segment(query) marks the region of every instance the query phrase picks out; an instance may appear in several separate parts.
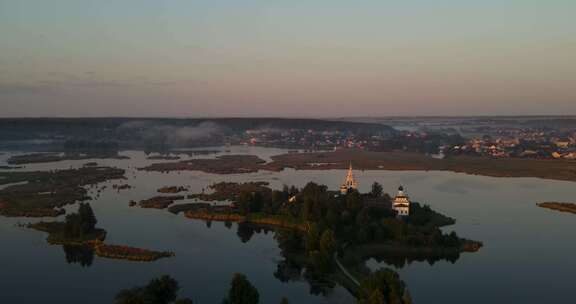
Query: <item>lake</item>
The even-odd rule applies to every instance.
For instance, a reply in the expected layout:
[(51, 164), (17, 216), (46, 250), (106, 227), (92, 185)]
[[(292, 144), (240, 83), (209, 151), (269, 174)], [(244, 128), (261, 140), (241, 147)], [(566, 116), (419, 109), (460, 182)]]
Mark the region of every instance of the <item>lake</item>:
[[(151, 198), (161, 186), (190, 186), (192, 192), (198, 192), (215, 182), (267, 181), (279, 189), (283, 184), (301, 186), (310, 181), (325, 184), (336, 190), (345, 177), (345, 170), (261, 172), (248, 174), (219, 175), (188, 171), (167, 173), (139, 171), (135, 168), (164, 161), (147, 159), (142, 151), (123, 151), (129, 160), (80, 160), (26, 165), (22, 170), (46, 170), (78, 167), (90, 161), (126, 169), (127, 181), (106, 181), (107, 189), (98, 194), (92, 189), (92, 207), (98, 219), (98, 226), (108, 231), (107, 242), (151, 249), (174, 251), (177, 256), (148, 263), (141, 263), (95, 257), (91, 266), (85, 268), (76, 263), (68, 263), (63, 247), (47, 245), (45, 233), (19, 227), (15, 224), (43, 220), (37, 219), (0, 217), (0, 266), (1, 272), (0, 303), (112, 303), (115, 294), (122, 289), (144, 284), (154, 277), (167, 273), (177, 279), (182, 287), (180, 296), (192, 298), (197, 303), (219, 303), (227, 292), (233, 273), (243, 272), (260, 292), (262, 303), (278, 303), (283, 295), (293, 303), (355, 303), (354, 298), (343, 287), (337, 287), (328, 295), (310, 294), (310, 285), (304, 281), (281, 282), (273, 275), (281, 258), (273, 233), (256, 233), (244, 243), (238, 235), (235, 223), (229, 228), (217, 221), (208, 226), (204, 221), (192, 220), (162, 210), (128, 207), (128, 201)], [(407, 284), (415, 303), (569, 303), (573, 301), (572, 287), (576, 269), (576, 244), (574, 236), (576, 229), (576, 215), (539, 208), (535, 204), (541, 201), (576, 201), (576, 183), (532, 178), (495, 178), (447, 172), (401, 171), (355, 171), (361, 191), (367, 191), (376, 180), (393, 196), (399, 185), (404, 185), (413, 200), (430, 205), (436, 210), (456, 219), (457, 223), (443, 230), (456, 231), (461, 237), (482, 241), (485, 245), (479, 252), (462, 254), (455, 263), (444, 261), (434, 263), (416, 262), (396, 269)], [(267, 160), (273, 155), (287, 152), (281, 149), (233, 146), (214, 148), (225, 151), (218, 154), (253, 154)], [(112, 189), (112, 184), (129, 183), (133, 189), (117, 191)], [(371, 269), (388, 266), (382, 262), (370, 259), (367, 263)], [(14, 153), (0, 154), (0, 166), (5, 162)], [(215, 157), (211, 155), (194, 158)], [(68, 207), (75, 211), (76, 205)]]

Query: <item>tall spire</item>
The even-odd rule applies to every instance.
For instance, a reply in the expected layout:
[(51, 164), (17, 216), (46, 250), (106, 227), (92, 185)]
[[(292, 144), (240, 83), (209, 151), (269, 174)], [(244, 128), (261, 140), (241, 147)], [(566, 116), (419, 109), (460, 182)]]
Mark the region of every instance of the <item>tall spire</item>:
[(349, 167), (345, 181), (342, 185), (340, 189), (343, 194), (347, 193), (349, 189), (356, 189), (358, 185), (354, 177), (352, 165), (351, 161)]
[(348, 183), (350, 181), (354, 181), (354, 177), (353, 172), (352, 164), (350, 161), (349, 167), (348, 174), (347, 172), (346, 182)]

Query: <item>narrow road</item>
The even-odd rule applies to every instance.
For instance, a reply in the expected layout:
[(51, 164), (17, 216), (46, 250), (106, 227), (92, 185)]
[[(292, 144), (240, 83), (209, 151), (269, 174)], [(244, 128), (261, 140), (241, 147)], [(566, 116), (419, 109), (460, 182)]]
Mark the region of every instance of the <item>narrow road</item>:
[(333, 256), (334, 256), (334, 259), (338, 267), (344, 274), (348, 279), (352, 281), (355, 285), (360, 286), (360, 282), (345, 269), (345, 268), (339, 261), (337, 253), (335, 252)]

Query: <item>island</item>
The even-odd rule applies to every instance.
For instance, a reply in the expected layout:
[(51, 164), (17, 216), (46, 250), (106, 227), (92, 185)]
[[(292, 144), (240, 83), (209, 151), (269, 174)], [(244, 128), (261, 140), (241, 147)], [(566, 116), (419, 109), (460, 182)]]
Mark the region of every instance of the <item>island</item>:
[(573, 213), (576, 214), (576, 203), (558, 202), (543, 202), (537, 204), (539, 207), (546, 208), (558, 211), (563, 212)]
[(0, 190), (0, 215), (14, 217), (54, 217), (66, 213), (61, 207), (79, 201), (89, 200), (87, 187), (93, 187), (97, 184), (105, 181), (124, 178), (125, 170), (111, 167), (96, 167), (47, 171), (13, 172), (0, 172), (0, 185), (6, 185), (6, 187)]
[(206, 173), (223, 174), (229, 174), (252, 173), (260, 170), (277, 171), (281, 171), (282, 167), (266, 163), (263, 159), (253, 155), (224, 155), (211, 159), (196, 159), (176, 162), (156, 163), (139, 169), (141, 170), (148, 171), (158, 171), (163, 172), (189, 170), (190, 171), (201, 171)]
[(189, 189), (183, 186), (166, 186), (158, 189), (157, 192), (162, 193), (177, 193), (189, 191), (187, 190)]
[(21, 169), (25, 167), (21, 166), (12, 166), (0, 165), (0, 170), (8, 170)]
[(54, 162), (68, 160), (75, 160), (98, 159), (129, 159), (129, 157), (125, 156), (118, 155), (117, 152), (99, 152), (81, 153), (75, 152), (73, 153), (67, 152), (65, 153), (36, 153), (12, 156), (7, 161), (8, 164), (15, 165), (28, 164), (41, 163)]
[(170, 196), (156, 196), (149, 199), (142, 200), (138, 202), (132, 201), (128, 204), (131, 206), (135, 206), (137, 205), (142, 208), (164, 209), (172, 204), (177, 200), (181, 200), (185, 199), (185, 195), (172, 195)]
[(267, 182), (248, 182), (242, 183), (222, 182), (211, 184), (208, 188), (209, 193), (204, 192), (188, 195), (188, 198), (206, 201), (234, 201), (238, 199), (241, 193), (246, 192), (257, 192), (264, 196), (268, 197), (272, 194), (272, 190), (268, 187), (269, 183)]
[(173, 155), (151, 155), (153, 156), (149, 156), (145, 159), (150, 160), (179, 160), (180, 158), (179, 156)]
[[(373, 273), (364, 266), (369, 258), (392, 257), (402, 260), (425, 260), (434, 261), (444, 259), (454, 262), (462, 252), (477, 252), (482, 246), (481, 242), (461, 238), (455, 232), (443, 233), (441, 227), (454, 224), (455, 220), (432, 210), (429, 206), (410, 201), (401, 188), (395, 198), (382, 192), (382, 185), (374, 183), (370, 193), (360, 193), (356, 188), (357, 184), (352, 177), (337, 191), (328, 190), (327, 186), (310, 182), (300, 189), (286, 186), (281, 190), (270, 189), (266, 183), (216, 183), (209, 188), (209, 193), (198, 193), (191, 196), (205, 201), (216, 200), (230, 203), (215, 205), (203, 202), (170, 206), (169, 212), (183, 213), (186, 218), (230, 223), (238, 222), (238, 235), (247, 235), (248, 240), (253, 226), (273, 228), (284, 260), (279, 263), (276, 276), (283, 281), (303, 277), (320, 293), (326, 292), (337, 283), (345, 287), (358, 297), (360, 303), (366, 303), (372, 296), (385, 298), (387, 303), (411, 303), (409, 293), (395, 272), (388, 268)], [(390, 284), (388, 288), (374, 288), (383, 284)]]
[(96, 227), (97, 221), (92, 209), (88, 203), (80, 203), (77, 213), (68, 214), (64, 222), (39, 222), (26, 225), (29, 228), (48, 233), (47, 242), (52, 245), (63, 245), (67, 253), (74, 249), (88, 250), (100, 257), (107, 258), (149, 262), (162, 258), (175, 256), (173, 252), (157, 251), (150, 250), (118, 245), (110, 245), (105, 243), (107, 232), (103, 229)]

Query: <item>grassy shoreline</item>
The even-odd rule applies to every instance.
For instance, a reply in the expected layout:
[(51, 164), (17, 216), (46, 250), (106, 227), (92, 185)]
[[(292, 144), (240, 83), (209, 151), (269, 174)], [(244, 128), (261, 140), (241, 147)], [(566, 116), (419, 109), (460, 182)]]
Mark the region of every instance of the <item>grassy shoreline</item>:
[(289, 168), (297, 170), (318, 170), (347, 169), (351, 162), (356, 169), (363, 170), (423, 171), (445, 171), (495, 177), (532, 177), (555, 180), (576, 181), (576, 161), (566, 160), (549, 160), (513, 158), (497, 159), (483, 157), (463, 156), (453, 156), (442, 159), (431, 158), (423, 154), (400, 151), (377, 152), (354, 149), (343, 149), (331, 152), (321, 152), (289, 153), (272, 156), (272, 162), (265, 163), (256, 156), (252, 155), (245, 155), (223, 156), (217, 159), (200, 159), (189, 161), (157, 163), (140, 169), (150, 171), (199, 171), (216, 174), (236, 174), (257, 172), (261, 170), (277, 172)]
[(406, 171), (414, 170), (435, 171), (446, 171), (496, 177), (533, 177), (558, 180), (576, 181), (576, 161), (560, 160), (518, 159), (514, 158), (502, 159), (493, 159), (481, 157), (461, 156), (439, 159), (431, 158), (422, 154), (406, 152), (375, 152), (353, 149), (344, 149), (333, 152), (299, 153), (284, 154), (271, 157), (274, 163), (285, 168), (289, 167), (297, 170), (313, 170), (346, 169), (351, 161), (358, 170), (383, 170)]
[(301, 231), (306, 231), (306, 224), (294, 221), (289, 221), (276, 216), (257, 214), (243, 215), (238, 213), (228, 212), (230, 213), (211, 212), (203, 210), (189, 210), (184, 213), (187, 218), (204, 220), (209, 221), (234, 222), (239, 223), (246, 223), (265, 226), (289, 229), (295, 229)]

